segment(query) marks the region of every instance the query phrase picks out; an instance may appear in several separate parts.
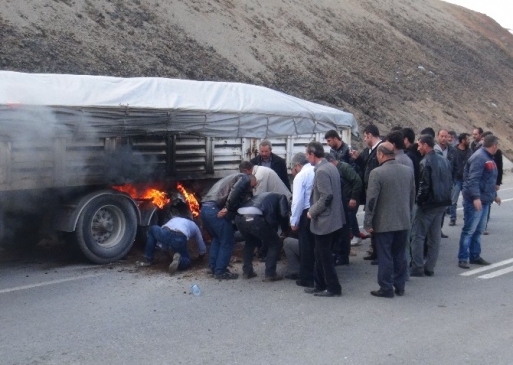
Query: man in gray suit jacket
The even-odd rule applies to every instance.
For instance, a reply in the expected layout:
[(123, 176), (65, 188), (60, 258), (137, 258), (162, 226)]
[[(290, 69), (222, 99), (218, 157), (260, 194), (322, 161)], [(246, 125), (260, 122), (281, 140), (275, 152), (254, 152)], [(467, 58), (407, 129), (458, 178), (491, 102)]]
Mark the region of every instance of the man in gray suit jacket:
[(389, 142), (384, 142), (377, 147), (377, 156), (380, 166), (370, 172), (364, 222), (364, 228), (375, 236), (378, 259), (378, 282), (380, 289), (376, 291), (371, 291), (372, 296), (394, 298), (394, 288), (397, 295), (402, 296), (404, 292), (407, 270), (406, 265), (405, 248), (409, 230), (411, 226), (411, 213), (415, 200), (415, 186), (413, 170), (395, 161), (394, 146)]
[(305, 292), (314, 294), (315, 296), (330, 297), (341, 295), (341, 287), (337, 276), (331, 251), (332, 246), (337, 242), (340, 231), (345, 221), (345, 216), (342, 204), (342, 195), (340, 175), (336, 167), (324, 159), (325, 154), (322, 144), (318, 142), (310, 142), (306, 148), (306, 157), (314, 167), (315, 174), (310, 207), (306, 217), (311, 218), (310, 227), (311, 231), (314, 236), (315, 276), (316, 282), (314, 288), (306, 288)]

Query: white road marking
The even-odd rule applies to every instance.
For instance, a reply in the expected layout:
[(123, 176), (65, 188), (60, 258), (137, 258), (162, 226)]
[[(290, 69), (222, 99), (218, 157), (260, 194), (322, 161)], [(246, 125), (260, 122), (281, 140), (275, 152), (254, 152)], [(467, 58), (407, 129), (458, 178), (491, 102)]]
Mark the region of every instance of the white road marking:
[(513, 263), (513, 258), (502, 261), (487, 266), (485, 266), (472, 270), (461, 273), (460, 276), (468, 276), (480, 273), (486, 271), (488, 271), (497, 267), (503, 266), (508, 264)]
[(0, 290), (0, 294), (6, 293), (23, 290), (50, 285), (52, 285), (72, 281), (85, 279), (102, 275), (103, 274), (92, 274), (88, 275), (84, 275), (84, 276), (68, 278), (55, 280), (41, 283), (21, 286), (10, 288)]
[(484, 279), (488, 279), (503, 275), (508, 273), (513, 272), (513, 266), (511, 266), (506, 268), (492, 272), (488, 274), (480, 276), (477, 278)]

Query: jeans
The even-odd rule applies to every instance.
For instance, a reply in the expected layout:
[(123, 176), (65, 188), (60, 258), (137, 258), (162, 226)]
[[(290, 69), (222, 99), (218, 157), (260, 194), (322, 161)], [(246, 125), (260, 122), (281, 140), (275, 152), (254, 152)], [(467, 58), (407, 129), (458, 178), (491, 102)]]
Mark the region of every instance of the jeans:
[(450, 220), (452, 221), (456, 221), (457, 202), (463, 185), (463, 180), (454, 180), (454, 182), (451, 195), (452, 204), (450, 207)]
[(200, 214), (202, 221), (209, 234), (211, 235), (212, 239), (209, 255), (209, 266), (215, 275), (221, 275), (225, 273), (229, 264), (234, 245), (234, 232), (232, 223), (227, 218), (218, 218), (217, 215), (220, 210), (216, 205), (203, 205)]
[(178, 267), (179, 270), (187, 269), (190, 265), (190, 258), (187, 247), (187, 238), (184, 234), (171, 231), (156, 225), (149, 227), (147, 235), (147, 241), (145, 249), (145, 258), (149, 261), (153, 261), (154, 257), (155, 249), (157, 242), (161, 243), (163, 249), (172, 249), (175, 253), (179, 253), (181, 257)]
[(255, 248), (259, 246), (261, 242), (265, 242), (267, 252), (265, 266), (265, 277), (272, 277), (276, 276), (276, 269), (278, 258), (280, 254), (282, 246), (281, 241), (277, 233), (265, 220), (261, 215), (239, 215), (234, 219), (238, 229), (245, 239), (245, 243), (243, 251), (243, 272), (247, 274), (253, 272), (253, 264), (252, 264)]
[[(441, 224), (443, 216), (445, 213), (445, 207), (423, 208), (417, 206), (412, 227), (412, 240), (411, 244), (412, 254), (412, 263), (411, 272), (415, 271), (417, 272), (427, 270), (432, 272), (437, 262), (441, 237)], [(424, 262), (424, 244), (426, 237), (428, 250), (425, 265)]]
[(390, 292), (395, 288), (400, 291), (404, 290), (407, 273), (405, 253), (406, 242), (408, 237), (408, 230), (403, 230), (399, 231), (386, 232), (378, 233), (374, 233), (376, 241), (376, 246), (378, 253), (378, 284), (383, 291)]
[(485, 228), (487, 221), (488, 212), (490, 208), (490, 204), (482, 204), (482, 208), (480, 211), (476, 211), (472, 201), (464, 199), (463, 201), (464, 215), (464, 225), (460, 236), (459, 247), (458, 260), (461, 261), (475, 260), (480, 258), (481, 250), (481, 236)]

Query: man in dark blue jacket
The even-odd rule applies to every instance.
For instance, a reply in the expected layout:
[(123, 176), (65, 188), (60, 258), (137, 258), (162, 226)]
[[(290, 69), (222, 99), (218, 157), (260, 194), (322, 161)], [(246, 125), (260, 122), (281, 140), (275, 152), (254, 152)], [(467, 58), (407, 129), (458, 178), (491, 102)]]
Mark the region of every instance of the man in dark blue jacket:
[[(416, 203), (417, 207), (413, 220), (411, 249), (412, 247), (412, 265), (410, 276), (430, 276), (434, 275), (434, 268), (437, 262), (441, 237), (441, 223), (446, 207), (451, 205), (452, 176), (449, 162), (446, 158), (434, 152), (434, 138), (430, 135), (421, 135), (418, 141), (418, 149), (424, 157), (420, 163), (419, 187), (416, 197)], [(424, 244), (426, 237), (428, 246), (426, 262), (424, 264)]]
[(267, 140), (263, 140), (259, 146), (259, 155), (258, 155), (249, 161), (254, 165), (259, 166), (263, 166), (268, 167), (275, 171), (280, 178), (283, 182), (289, 191), (291, 190), (290, 183), (288, 176), (287, 168), (285, 160), (276, 154), (272, 153), (272, 146), (271, 142)]
[(487, 135), (483, 141), (482, 147), (477, 150), (469, 159), (464, 170), (464, 179), (462, 193), (463, 197), (464, 219), (464, 224), (460, 237), (458, 259), (460, 268), (469, 269), (469, 264), (488, 265), (490, 264), (481, 257), (481, 236), (485, 228), (489, 209), (496, 197), (497, 166), (493, 158), (498, 149), (498, 138), (493, 135)]
[(276, 272), (277, 261), (281, 251), (282, 244), (277, 232), (278, 228), (284, 224), (288, 225), (289, 211), (288, 198), (283, 194), (268, 192), (256, 195), (238, 209), (238, 216), (234, 219), (238, 229), (245, 239), (245, 243), (243, 251), (243, 277), (249, 279), (256, 276), (252, 265), (254, 249), (262, 244), (266, 245), (267, 252), (266, 261), (265, 277), (263, 281), (268, 282), (276, 281), (283, 279)]

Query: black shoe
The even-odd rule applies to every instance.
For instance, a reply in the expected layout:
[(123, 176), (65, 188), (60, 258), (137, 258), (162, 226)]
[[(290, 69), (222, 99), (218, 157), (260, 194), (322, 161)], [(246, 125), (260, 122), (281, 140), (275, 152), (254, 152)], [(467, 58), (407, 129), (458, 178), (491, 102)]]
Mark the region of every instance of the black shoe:
[(434, 271), (430, 271), (426, 269), (424, 269), (424, 272), (425, 276), (429, 276), (430, 277), (434, 275)]
[(249, 279), (253, 278), (257, 276), (257, 275), (252, 269), (252, 271), (245, 273), (243, 273), (243, 278), (245, 279)]
[(449, 224), (449, 226), (455, 226), (456, 225), (455, 220), (451, 220)]
[(273, 276), (267, 276), (261, 281), (266, 282), (272, 282), (279, 281), (283, 279), (283, 276), (277, 274)]
[(308, 288), (313, 288), (314, 286), (314, 282), (312, 281), (297, 280), (296, 283), (296, 285)]
[(450, 237), (442, 232), (441, 233), (441, 238), (447, 238)]
[(366, 260), (375, 260), (377, 259), (377, 255), (371, 254), (369, 255), (364, 257), (363, 259)]
[(225, 273), (218, 275), (214, 275), (214, 278), (220, 280), (232, 280), (237, 279), (239, 275), (235, 273), (231, 273), (227, 271)]
[(379, 260), (375, 259), (371, 261), (371, 265), (378, 265), (378, 261)]
[(391, 289), (389, 292), (384, 291), (380, 289), (376, 291), (371, 291), (370, 294), (377, 297), (392, 298), (394, 297), (394, 293)]
[(395, 288), (394, 293), (399, 296), (403, 296), (405, 292), (404, 288), (403, 290), (396, 289)]
[(300, 278), (299, 274), (295, 273), (290, 273), (292, 274), (288, 274), (284, 275), (285, 280), (286, 279), (293, 280), (298, 280)]
[(479, 257), (479, 258), (474, 260), (470, 260), (471, 265), (472, 264), (475, 264), (485, 266), (492, 264), (488, 262), (483, 259), (484, 258)]
[(426, 274), (422, 271), (416, 271), (412, 270), (410, 273), (410, 277), (424, 277), (425, 275)]
[(327, 290), (323, 290), (325, 291), (316, 292), (312, 295), (319, 297), (330, 297), (341, 296), (341, 293), (333, 293)]
[(304, 292), (308, 294), (313, 294), (322, 292), (325, 290), (316, 287), (312, 287), (310, 288), (306, 288), (305, 287)]
[(470, 269), (470, 268), (469, 264), (465, 261), (459, 261), (458, 266), (461, 268), (466, 269)]
[(349, 258), (347, 257), (340, 257), (336, 259), (334, 264), (336, 265), (334, 266), (349, 265)]

